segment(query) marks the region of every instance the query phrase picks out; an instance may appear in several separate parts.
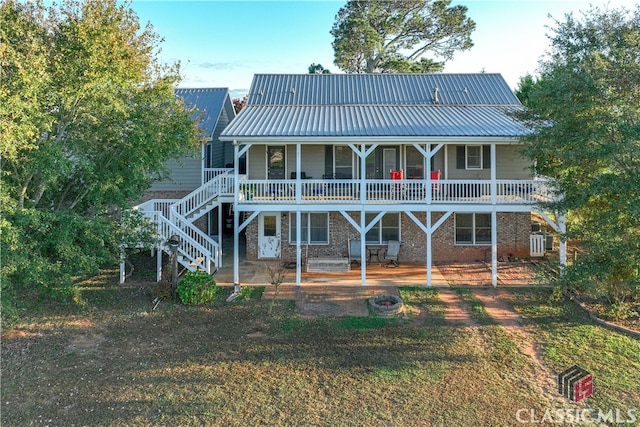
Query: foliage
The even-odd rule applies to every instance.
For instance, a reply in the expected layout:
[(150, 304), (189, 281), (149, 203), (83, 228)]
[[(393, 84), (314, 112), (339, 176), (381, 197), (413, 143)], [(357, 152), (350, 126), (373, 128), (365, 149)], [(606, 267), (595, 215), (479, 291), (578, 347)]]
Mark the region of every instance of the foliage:
[(216, 286), (216, 282), (210, 275), (203, 271), (188, 271), (179, 282), (176, 290), (181, 301), (185, 304), (204, 304), (213, 301), (216, 297), (219, 288)]
[(529, 110), (518, 117), (534, 131), (525, 140), (527, 154), (536, 161), (537, 172), (555, 179), (563, 199), (546, 207), (559, 212), (569, 212), (572, 216), (566, 237), (579, 239), (587, 251), (568, 269), (566, 277), (570, 285), (592, 288), (615, 303), (621, 303), (635, 293), (640, 285), (640, 101), (640, 6), (632, 11), (624, 9), (604, 11), (595, 7), (578, 19), (568, 14), (565, 22), (558, 22), (550, 36), (551, 46), (549, 54), (541, 63), (540, 75), (536, 80), (526, 76), (520, 83), (519, 93)]
[(233, 107), (236, 114), (238, 114), (245, 106), (248, 100), (248, 95), (246, 95), (242, 98), (234, 98), (232, 101)]
[(265, 286), (243, 286), (240, 292), (234, 301), (242, 301), (261, 300), (263, 294), (265, 290)]
[(325, 68), (320, 64), (312, 63), (308, 68), (308, 73), (311, 74), (331, 74), (330, 70), (329, 70)]
[(3, 306), (12, 302), (7, 296), (24, 294), (26, 288), (51, 293), (67, 293), (74, 278), (94, 273), (102, 265), (113, 262), (119, 255), (122, 236), (139, 239), (134, 233), (140, 230), (141, 218), (133, 219), (123, 228), (119, 224), (121, 213), (131, 200), (139, 200), (154, 178), (165, 176), (164, 161), (198, 145), (199, 130), (182, 102), (175, 99), (173, 89), (180, 78), (178, 65), (162, 65), (158, 57), (159, 38), (150, 25), (141, 28), (137, 17), (129, 7), (114, 0), (70, 0), (47, 7), (41, 2), (18, 2), (10, 0), (0, 4), (0, 62), (3, 68), (0, 83), (0, 139), (1, 197), (4, 213), (1, 225)]
[[(473, 45), (470, 35), (475, 28), (475, 22), (466, 16), (467, 7), (461, 5), (450, 6), (452, 0), (350, 0), (339, 11), (331, 31), (336, 65), (348, 73), (417, 73), (442, 71), (445, 61), (451, 59), (456, 50), (469, 50)], [(423, 57), (427, 52), (444, 61), (438, 62), (433, 59)]]

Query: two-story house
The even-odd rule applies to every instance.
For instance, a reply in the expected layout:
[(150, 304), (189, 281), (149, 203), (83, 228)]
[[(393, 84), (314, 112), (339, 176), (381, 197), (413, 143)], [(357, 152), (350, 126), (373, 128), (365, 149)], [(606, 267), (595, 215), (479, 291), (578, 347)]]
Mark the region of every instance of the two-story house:
[[(356, 247), (363, 286), (367, 281), (367, 261), (373, 253), (380, 256), (391, 242), (400, 242), (400, 261), (426, 265), (425, 284), (432, 285), (432, 266), (439, 261), (488, 260), (492, 267), (492, 283), (497, 284), (497, 262), (508, 257), (526, 257), (541, 250), (543, 235), (532, 235), (532, 213), (543, 219), (561, 236), (566, 229), (564, 216), (545, 213), (540, 204), (557, 196), (550, 181), (534, 175), (531, 161), (520, 155), (519, 137), (528, 130), (509, 114), (523, 108), (500, 74), (461, 74), (255, 75), (245, 108), (221, 133), (219, 141), (233, 147), (233, 168), (202, 176), (202, 185), (178, 199), (153, 199), (137, 207), (158, 226), (158, 278), (162, 251), (169, 252), (168, 240), (179, 240), (178, 261), (186, 268), (211, 272), (222, 264), (221, 231), (223, 217), (233, 228), (233, 283), (240, 286), (240, 235), (245, 234), (247, 260), (274, 259), (296, 266), (296, 284), (301, 284), (302, 271), (323, 260), (351, 262)], [(213, 236), (198, 220), (210, 212), (216, 212), (218, 236)], [(560, 263), (566, 263), (566, 243), (559, 240)]]
[[(383, 248), (390, 240), (401, 241), (401, 260), (426, 264), (426, 284), (431, 284), (433, 262), (491, 259), (494, 286), (497, 282), (497, 261), (504, 256), (530, 256), (532, 211), (538, 213), (560, 234), (565, 230), (564, 217), (546, 215), (537, 205), (554, 196), (550, 182), (533, 175), (532, 162), (520, 155), (518, 137), (528, 131), (509, 114), (522, 107), (500, 74), (461, 74), (255, 75), (246, 106), (221, 134), (220, 140), (234, 143), (234, 165), (246, 160), (246, 176), (234, 168), (234, 282), (239, 285), (238, 235), (246, 232), (247, 259), (278, 259), (296, 261), (296, 284), (306, 263), (315, 257), (347, 257), (350, 241), (360, 245), (362, 285), (366, 284), (368, 247)], [(561, 262), (566, 255), (566, 247), (560, 242)]]

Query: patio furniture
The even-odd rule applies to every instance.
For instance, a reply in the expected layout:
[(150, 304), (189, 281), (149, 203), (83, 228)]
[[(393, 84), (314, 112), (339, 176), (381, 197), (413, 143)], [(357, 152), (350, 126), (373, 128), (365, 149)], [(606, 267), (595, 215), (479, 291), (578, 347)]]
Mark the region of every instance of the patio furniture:
[(384, 260), (387, 261), (387, 266), (392, 264), (397, 267), (399, 266), (398, 262), (399, 258), (399, 254), (401, 242), (396, 240), (388, 240), (387, 250), (384, 256)]
[(359, 265), (361, 265), (361, 240), (351, 240), (351, 238), (348, 242), (349, 257), (348, 255), (350, 265), (355, 262)]

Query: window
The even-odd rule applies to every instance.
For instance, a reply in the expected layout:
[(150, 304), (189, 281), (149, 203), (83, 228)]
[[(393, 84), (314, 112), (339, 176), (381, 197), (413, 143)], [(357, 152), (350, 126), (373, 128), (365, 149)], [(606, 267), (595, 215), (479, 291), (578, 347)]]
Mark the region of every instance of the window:
[(335, 146), (335, 177), (338, 179), (351, 179), (353, 173), (352, 169), (353, 159), (353, 152), (349, 146)]
[[(390, 213), (384, 215), (381, 220), (376, 223), (366, 234), (366, 244), (382, 244), (386, 243), (390, 240), (400, 240), (400, 213)], [(365, 216), (367, 223), (373, 220), (377, 214), (373, 213), (367, 213)]]
[[(329, 244), (329, 213), (305, 213), (301, 213), (301, 244)], [(289, 214), (290, 218), (290, 243), (295, 244), (297, 239), (296, 214), (294, 211)]]
[(466, 169), (482, 169), (482, 158), (483, 160), (482, 151), (482, 146), (476, 146), (466, 145)]
[(455, 215), (455, 244), (462, 245), (486, 245), (491, 244), (491, 234), (492, 230), (491, 225), (491, 214), (487, 213), (473, 213), (465, 214), (459, 213)]

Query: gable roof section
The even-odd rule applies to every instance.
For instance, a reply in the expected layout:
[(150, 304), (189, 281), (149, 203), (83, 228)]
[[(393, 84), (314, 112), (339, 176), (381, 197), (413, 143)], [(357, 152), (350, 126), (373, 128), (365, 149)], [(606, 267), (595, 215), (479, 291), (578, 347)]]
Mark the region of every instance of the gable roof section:
[(197, 89), (175, 89), (175, 96), (183, 99), (186, 106), (191, 107), (196, 107), (202, 115), (202, 121), (200, 125), (205, 130), (205, 135), (210, 136), (213, 134), (222, 111), (226, 109), (230, 121), (235, 115), (228, 88), (199, 88)]
[(438, 137), (515, 137), (526, 133), (525, 128), (506, 113), (523, 108), (500, 74), (403, 74), (255, 75), (247, 104), (238, 116), (223, 132), (221, 139), (285, 137)]

